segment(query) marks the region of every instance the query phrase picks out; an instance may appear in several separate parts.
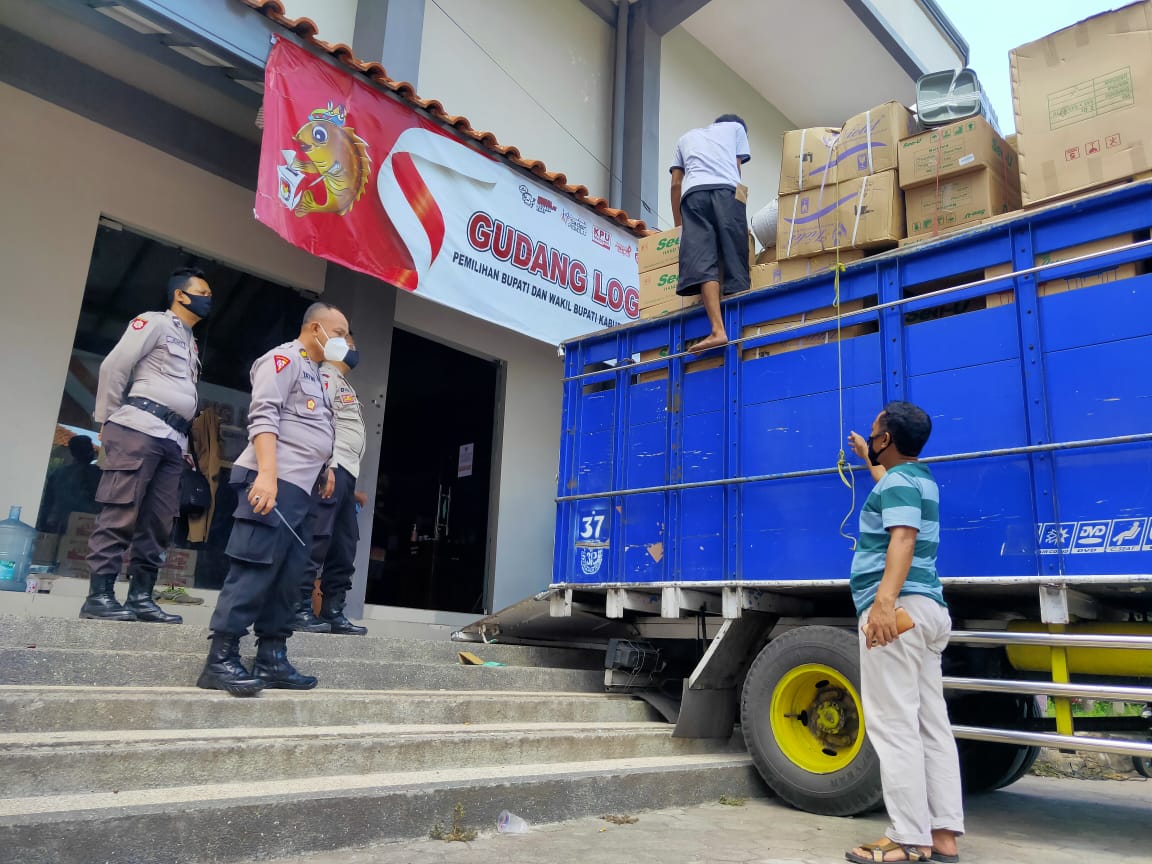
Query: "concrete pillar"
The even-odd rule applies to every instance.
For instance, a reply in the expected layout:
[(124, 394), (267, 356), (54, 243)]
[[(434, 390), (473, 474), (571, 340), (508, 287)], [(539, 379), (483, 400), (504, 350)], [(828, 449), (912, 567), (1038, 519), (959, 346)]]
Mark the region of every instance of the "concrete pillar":
[(361, 0), (357, 7), (353, 50), (361, 60), (381, 62), (391, 79), (408, 82), (414, 86), (418, 85), (425, 5), (426, 0)]
[(362, 617), (366, 590), (382, 432), (384, 419), (396, 301), (396, 289), (392, 286), (368, 276), (329, 263), (323, 299), (341, 309), (348, 318), (361, 356), (360, 364), (348, 377), (361, 402), (367, 433), (366, 450), (361, 464), (357, 488), (367, 495), (368, 503), (359, 516), (360, 541), (352, 590), (347, 599), (347, 614), (352, 618)]

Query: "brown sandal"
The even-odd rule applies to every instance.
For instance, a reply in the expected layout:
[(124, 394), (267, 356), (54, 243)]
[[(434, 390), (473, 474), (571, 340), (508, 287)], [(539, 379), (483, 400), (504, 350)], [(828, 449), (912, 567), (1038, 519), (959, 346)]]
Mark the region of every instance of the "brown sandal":
[[(855, 864), (902, 864), (902, 862), (931, 862), (931, 855), (923, 853), (918, 846), (901, 844), (886, 838), (884, 841), (876, 843), (864, 843), (858, 847), (871, 853), (871, 857), (864, 857), (850, 850), (845, 853), (846, 860)], [(898, 850), (902, 851), (905, 857), (901, 859), (886, 859), (886, 854)]]

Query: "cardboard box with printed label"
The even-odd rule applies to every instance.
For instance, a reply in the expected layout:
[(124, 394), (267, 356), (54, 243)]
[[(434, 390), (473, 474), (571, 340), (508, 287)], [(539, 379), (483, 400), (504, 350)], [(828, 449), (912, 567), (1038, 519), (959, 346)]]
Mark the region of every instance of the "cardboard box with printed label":
[(1000, 174), (1005, 184), (1019, 190), (1020, 182), (1019, 165), (1016, 153), (982, 116), (969, 119), (923, 132), (899, 142), (899, 174), (901, 187), (906, 189), (930, 184), (983, 167)]
[[(795, 193), (805, 190), (835, 185), (837, 178), (833, 164), (835, 147), (839, 129), (827, 127), (817, 127), (786, 132), (784, 137), (780, 178), (778, 190), (780, 195)], [(785, 212), (781, 201), (781, 213)]]
[(842, 234), (838, 234), (837, 210), (838, 206), (837, 187), (834, 185), (793, 195), (785, 195), (780, 198), (776, 249), (779, 262), (799, 257), (810, 257), (846, 244)]
[(655, 269), (665, 268), (679, 261), (680, 228), (669, 230), (639, 238), (638, 267), (640, 273)]
[(898, 102), (892, 101), (850, 118), (841, 129), (835, 149), (836, 181), (840, 183), (860, 177), (896, 169), (898, 165), (899, 143), (904, 139), (917, 133), (920, 127), (914, 114)]
[(997, 173), (985, 168), (955, 176), (939, 183), (905, 190), (908, 237), (919, 237), (952, 230), (1019, 209), (1020, 192), (1006, 186)]
[(1152, 148), (1152, 2), (1141, 2), (1101, 14), (1013, 50), (1009, 55), (1024, 205), (1031, 205), (1149, 171)]
[(639, 305), (642, 310), (649, 307), (665, 304), (671, 299), (677, 298), (676, 291), (678, 283), (678, 264), (674, 263), (667, 267), (645, 271), (640, 274), (639, 281)]
[[(828, 306), (817, 309), (782, 317), (765, 322), (744, 327), (740, 335), (746, 339), (779, 332), (806, 324), (833, 319), (836, 315), (836, 307)], [(837, 340), (837, 330), (832, 330), (767, 345), (758, 346), (744, 350), (742, 356), (744, 360), (751, 360), (830, 343), (834, 344)], [(848, 325), (842, 325), (839, 332), (842, 340), (876, 331), (876, 324), (855, 323)], [(857, 311), (865, 308), (864, 300), (844, 301), (841, 305), (841, 314)]]
[(756, 290), (780, 284), (783, 280), (780, 266), (777, 262), (773, 261), (768, 263), (758, 264), (752, 267), (750, 273), (750, 290)]
[(842, 227), (843, 244), (850, 248), (861, 249), (894, 245), (905, 236), (904, 196), (899, 186), (896, 171), (886, 171), (879, 174), (859, 178), (838, 184), (838, 196), (839, 204), (837, 218)]
[(807, 258), (797, 258), (778, 262), (777, 266), (780, 270), (781, 282), (787, 282), (829, 272), (839, 259), (840, 264), (847, 264), (861, 259), (865, 256), (863, 250), (841, 249), (838, 253), (834, 251)]
[[(1086, 275), (1038, 282), (1037, 291), (1039, 296), (1051, 295), (1135, 277), (1138, 273), (1138, 265), (1134, 262)], [(1078, 245), (1035, 256), (1035, 266), (1051, 265), (1129, 245), (1137, 241), (1135, 235), (1126, 234)], [(985, 278), (990, 279), (1009, 274), (1013, 271), (1012, 265), (1007, 263), (986, 268)], [(1043, 273), (1038, 273), (1037, 280), (1044, 280)], [(998, 305), (990, 301), (989, 306)]]
[[(88, 554), (88, 542), (94, 528), (96, 518), (95, 514), (73, 513), (69, 517), (66, 533), (61, 537), (57, 553), (58, 570), (61, 574), (85, 578), (90, 574), (86, 559)], [(172, 584), (187, 587), (194, 586), (197, 557), (196, 550), (168, 548), (165, 562), (159, 572), (157, 584), (163, 585)], [(130, 555), (126, 551), (120, 573), (121, 577), (126, 576)]]

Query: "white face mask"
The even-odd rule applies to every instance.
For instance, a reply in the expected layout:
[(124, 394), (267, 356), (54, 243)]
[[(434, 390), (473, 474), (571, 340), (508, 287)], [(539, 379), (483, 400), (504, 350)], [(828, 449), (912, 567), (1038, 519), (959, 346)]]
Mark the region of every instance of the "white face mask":
[(329, 338), (325, 329), (320, 325), (327, 341), (323, 347), (325, 359), (330, 362), (342, 362), (347, 355), (350, 348), (347, 341), (344, 337)]

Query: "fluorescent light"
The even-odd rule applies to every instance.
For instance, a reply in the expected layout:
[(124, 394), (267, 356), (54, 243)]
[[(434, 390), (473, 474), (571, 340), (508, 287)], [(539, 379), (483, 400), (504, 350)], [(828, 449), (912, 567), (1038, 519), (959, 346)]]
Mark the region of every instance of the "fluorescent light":
[(170, 34), (171, 32), (144, 16), (120, 4), (110, 4), (106, 5), (92, 5), (93, 10), (141, 34)]
[(233, 63), (218, 56), (198, 46), (190, 45), (171, 45), (167, 46), (172, 50), (203, 66), (229, 68), (233, 67)]

